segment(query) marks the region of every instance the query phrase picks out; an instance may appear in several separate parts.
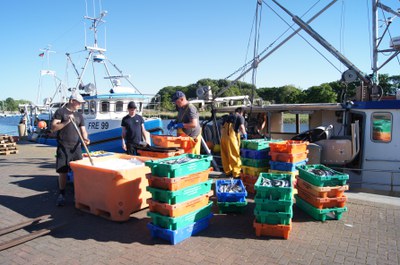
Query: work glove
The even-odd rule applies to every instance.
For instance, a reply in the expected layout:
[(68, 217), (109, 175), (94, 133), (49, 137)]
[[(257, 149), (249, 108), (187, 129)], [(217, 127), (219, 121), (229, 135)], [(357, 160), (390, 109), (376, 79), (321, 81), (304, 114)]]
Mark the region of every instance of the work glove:
[(246, 140), (248, 139), (248, 135), (247, 134), (243, 134), (243, 139)]
[(174, 125), (174, 129), (183, 128), (184, 128), (184, 127), (183, 123), (178, 123)]
[(174, 127), (176, 124), (177, 123), (173, 120), (172, 119), (168, 125), (167, 126), (168, 131), (169, 130), (174, 129)]

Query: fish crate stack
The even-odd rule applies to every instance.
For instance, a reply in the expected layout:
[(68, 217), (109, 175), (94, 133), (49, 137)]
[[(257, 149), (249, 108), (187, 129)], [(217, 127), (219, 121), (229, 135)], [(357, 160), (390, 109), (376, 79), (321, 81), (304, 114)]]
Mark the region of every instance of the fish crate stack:
[(217, 180), (215, 186), (216, 193), (217, 199), (217, 205), (219, 209), (219, 213), (243, 213), (247, 204), (246, 196), (247, 198), (247, 192), (243, 184), (242, 180), (238, 179), (230, 179), (226, 180)]
[(146, 176), (149, 183), (147, 190), (151, 193), (152, 197), (147, 200), (149, 207), (149, 211), (147, 215), (152, 218), (152, 222), (147, 224), (153, 238), (160, 238), (168, 241), (174, 245), (205, 229), (209, 226), (209, 221), (212, 216), (211, 210), (212, 204), (210, 197), (214, 194), (211, 189), (213, 181), (208, 179), (211, 166), (212, 156), (188, 154), (146, 162), (145, 165), (151, 168), (151, 173)]
[(298, 167), (299, 173), (297, 180), (297, 184), (298, 193), (295, 197), (296, 202), (296, 206), (317, 220), (323, 221), (330, 220), (340, 220), (343, 213), (347, 211), (347, 207), (345, 205), (347, 201), (347, 197), (343, 193), (350, 188), (346, 183), (349, 178), (348, 174), (341, 173), (323, 165), (319, 164), (313, 165), (304, 165)]
[(255, 206), (254, 212), (255, 218), (253, 225), (257, 236), (265, 236), (278, 237), (288, 239), (292, 227), (291, 222), (293, 214), (292, 208), (293, 204), (293, 186), (290, 174), (266, 173), (261, 173), (255, 185), (256, 194), (254, 198)]
[[(190, 137), (166, 135), (157, 135), (151, 134), (151, 138), (152, 142), (156, 147), (168, 149), (171, 148), (177, 148), (181, 150), (183, 150), (179, 152), (184, 153), (190, 153), (192, 149), (192, 141)], [(180, 155), (175, 152), (171, 152), (171, 155), (167, 156), (163, 156), (166, 157)]]
[(268, 172), (270, 156), (268, 155), (270, 149), (269, 145), (271, 142), (282, 141), (279, 140), (253, 139), (249, 140), (243, 140), (241, 143), (241, 148), (240, 153), (242, 164), (242, 168), (241, 179), (246, 188), (248, 193), (255, 194), (254, 186), (261, 172)]
[[(292, 182), (294, 187), (296, 179), (295, 177), (298, 173), (296, 166), (305, 165), (308, 160), (307, 156), (309, 151), (307, 149), (308, 141), (284, 140), (286, 141), (275, 142), (270, 144), (270, 150), (269, 154), (271, 157), (270, 164), (270, 168), (269, 172), (274, 173), (279, 173), (290, 174), (292, 177)], [(298, 193), (295, 189), (293, 193)]]
[(18, 154), (17, 146), (16, 142), (15, 142), (13, 137), (8, 135), (0, 135), (0, 155)]

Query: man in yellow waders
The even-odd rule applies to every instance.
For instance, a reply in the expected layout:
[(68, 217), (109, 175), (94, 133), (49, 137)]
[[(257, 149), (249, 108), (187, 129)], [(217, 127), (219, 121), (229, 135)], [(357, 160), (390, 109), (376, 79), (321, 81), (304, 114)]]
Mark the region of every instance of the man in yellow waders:
[(241, 140), (240, 133), (243, 135), (244, 139), (247, 139), (247, 135), (245, 125), (244, 126), (245, 121), (243, 115), (243, 109), (239, 107), (235, 111), (235, 113), (229, 115), (224, 122), (222, 127), (221, 138), (221, 156), (223, 168), (225, 175), (229, 177), (239, 178), (241, 169), (240, 148)]
[(172, 96), (172, 102), (176, 104), (178, 112), (177, 120), (169, 123), (167, 127), (168, 130), (175, 129), (177, 130), (177, 135), (185, 137), (189, 136), (190, 140), (188, 149), (186, 149), (186, 153), (200, 154), (201, 142), (201, 130), (199, 120), (199, 114), (196, 107), (188, 102), (185, 95), (182, 91), (176, 91)]

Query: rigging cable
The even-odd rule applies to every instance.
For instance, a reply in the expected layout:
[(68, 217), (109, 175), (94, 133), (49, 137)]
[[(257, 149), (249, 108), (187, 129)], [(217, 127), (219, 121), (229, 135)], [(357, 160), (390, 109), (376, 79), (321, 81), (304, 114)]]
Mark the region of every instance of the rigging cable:
[(252, 84), (253, 86), (251, 90), (250, 103), (250, 107), (251, 107), (250, 112), (251, 114), (254, 98), (254, 91), (256, 88), (256, 82), (258, 63), (258, 51), (260, 36), (261, 19), (262, 7), (262, 2), (261, 0), (257, 0), (256, 13), (255, 36), (254, 42), (253, 61)]
[[(293, 29), (293, 26), (297, 24), (293, 23), (292, 22), (292, 26), (290, 26), (272, 42), (258, 55), (259, 59), (265, 53), (272, 47), (274, 46), (276, 42), (282, 38), (290, 29)], [(253, 59), (249, 61), (235, 71), (224, 79), (226, 80), (230, 78), (234, 75), (238, 73), (238, 72), (242, 72), (243, 73), (248, 66), (254, 64), (254, 57)], [(302, 16), (299, 16), (302, 18), (312, 10), (321, 0), (317, 0)], [(276, 14), (277, 14), (275, 10), (267, 3), (263, 0), (263, 3)], [(253, 27), (251, 30), (252, 33), (253, 29)], [(282, 20), (284, 19), (282, 18), (281, 18)], [(253, 24), (254, 26), (254, 21)]]
[[(340, 69), (339, 69), (324, 55), (313, 45), (298, 32), (296, 34), (298, 35), (308, 44), (319, 54), (330, 64), (340, 73), (341, 73)], [(296, 32), (292, 25), (291, 25), (284, 19), (274, 10), (270, 7), (273, 12), (286, 24), (295, 32)]]

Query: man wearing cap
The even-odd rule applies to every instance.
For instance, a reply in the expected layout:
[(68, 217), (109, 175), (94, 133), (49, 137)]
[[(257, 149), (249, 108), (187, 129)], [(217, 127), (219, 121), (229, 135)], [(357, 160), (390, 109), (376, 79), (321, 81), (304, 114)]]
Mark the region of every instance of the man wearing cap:
[(123, 118), (121, 122), (122, 132), (122, 147), (126, 152), (127, 154), (132, 155), (137, 155), (137, 147), (146, 143), (147, 141), (146, 135), (146, 131), (144, 125), (144, 120), (142, 116), (136, 113), (137, 108), (135, 103), (133, 101), (129, 102), (127, 107), (129, 113)]
[(172, 102), (176, 105), (178, 112), (177, 121), (172, 121), (167, 125), (168, 130), (177, 129), (177, 136), (189, 136), (191, 140), (190, 144), (192, 145), (192, 154), (200, 154), (201, 140), (201, 130), (199, 120), (199, 114), (196, 107), (188, 102), (185, 95), (182, 91), (176, 91), (172, 96)]
[(60, 108), (55, 112), (51, 125), (51, 129), (53, 132), (57, 132), (57, 141), (56, 164), (56, 171), (59, 175), (58, 179), (59, 193), (57, 200), (57, 206), (61, 206), (65, 205), (65, 191), (68, 172), (71, 170), (68, 162), (82, 159), (82, 154), (80, 137), (72, 122), (74, 122), (79, 129), (85, 144), (88, 145), (90, 142), (85, 126), (83, 115), (78, 110), (85, 101), (79, 93), (73, 92), (68, 103), (64, 106)]

